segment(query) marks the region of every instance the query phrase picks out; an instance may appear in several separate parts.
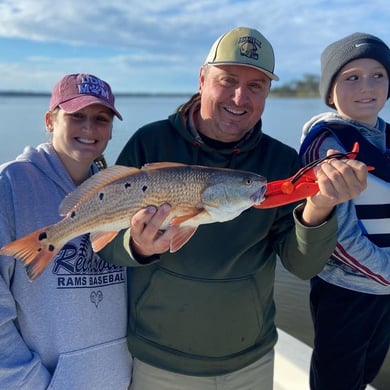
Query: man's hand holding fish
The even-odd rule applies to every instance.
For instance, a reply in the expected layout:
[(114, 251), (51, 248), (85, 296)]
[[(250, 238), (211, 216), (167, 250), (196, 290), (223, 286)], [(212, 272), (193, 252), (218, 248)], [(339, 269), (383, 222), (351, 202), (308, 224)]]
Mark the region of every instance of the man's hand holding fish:
[(163, 204), (161, 207), (157, 208), (153, 206), (149, 206), (135, 214), (131, 219), (131, 246), (135, 254), (136, 253), (142, 257), (149, 257), (155, 254), (163, 253), (169, 250), (171, 241), (180, 227), (176, 225), (172, 225), (165, 230), (161, 230), (160, 227), (169, 214), (171, 209), (170, 204)]

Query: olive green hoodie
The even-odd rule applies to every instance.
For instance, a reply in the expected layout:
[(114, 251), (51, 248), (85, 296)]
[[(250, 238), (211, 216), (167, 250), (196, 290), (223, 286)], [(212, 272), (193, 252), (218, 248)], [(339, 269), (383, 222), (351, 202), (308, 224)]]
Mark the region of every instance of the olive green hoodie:
[[(189, 242), (177, 252), (153, 256), (141, 264), (131, 252), (129, 245), (129, 231), (123, 233), (100, 253), (102, 257), (121, 265), (130, 266), (128, 344), (133, 356), (156, 367), (187, 375), (212, 376), (228, 373), (244, 367), (260, 358), (272, 349), (278, 337), (274, 323), (275, 309), (273, 298), (275, 265), (278, 255), (288, 270), (302, 278), (310, 278), (321, 270), (335, 247), (336, 221), (334, 216), (320, 227), (306, 228), (295, 219), (301, 208), (292, 213), (295, 204), (271, 209), (249, 209), (231, 221), (200, 226)], [(190, 164), (235, 168), (259, 173), (271, 181), (292, 176), (299, 168), (299, 160), (295, 150), (263, 133), (260, 121), (249, 135), (234, 147), (216, 149), (204, 143), (188, 119), (187, 113), (198, 108), (198, 95), (196, 95), (167, 119), (149, 124), (141, 128), (131, 137), (118, 158), (117, 164), (139, 167), (148, 162), (172, 161)]]

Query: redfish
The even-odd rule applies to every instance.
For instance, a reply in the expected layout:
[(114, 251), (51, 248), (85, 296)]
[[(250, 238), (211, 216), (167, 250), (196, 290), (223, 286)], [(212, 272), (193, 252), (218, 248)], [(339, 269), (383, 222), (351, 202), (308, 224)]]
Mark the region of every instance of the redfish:
[(245, 210), (260, 203), (263, 199), (266, 188), (266, 179), (262, 176), (254, 173), (238, 170), (171, 163), (153, 163), (145, 165), (141, 169), (116, 165), (105, 169), (89, 178), (66, 197), (60, 205), (59, 212), (63, 219), (54, 224), (35, 231), (6, 245), (0, 249), (0, 254), (10, 256), (22, 261), (26, 268), (28, 277), (32, 280), (39, 276), (63, 246), (72, 239), (89, 232), (93, 250), (97, 252), (114, 239), (120, 230), (129, 228), (131, 218), (137, 211), (150, 205), (158, 207), (165, 203), (171, 204), (171, 211), (161, 227), (165, 229), (171, 225), (179, 225), (178, 231), (170, 244), (170, 253), (179, 250), (192, 236), (199, 225), (232, 220)]

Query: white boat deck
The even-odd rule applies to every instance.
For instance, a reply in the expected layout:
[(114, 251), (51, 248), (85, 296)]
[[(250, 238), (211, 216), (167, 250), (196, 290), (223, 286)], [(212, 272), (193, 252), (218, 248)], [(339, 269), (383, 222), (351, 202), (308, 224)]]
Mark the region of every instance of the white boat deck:
[[(310, 390), (309, 383), (309, 370), (310, 364), (311, 348), (304, 343), (296, 339), (280, 329), (278, 329), (279, 339), (276, 345), (275, 350), (274, 390)], [(365, 390), (376, 390), (371, 386), (367, 386)]]

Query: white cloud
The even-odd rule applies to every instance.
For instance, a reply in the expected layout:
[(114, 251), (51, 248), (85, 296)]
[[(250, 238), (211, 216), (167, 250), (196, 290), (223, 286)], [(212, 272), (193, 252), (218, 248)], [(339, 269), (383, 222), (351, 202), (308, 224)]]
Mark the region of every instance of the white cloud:
[[(114, 89), (122, 91), (137, 91), (146, 90), (157, 91), (176, 90), (193, 92), (196, 88), (199, 67), (212, 43), (219, 35), (236, 26), (245, 25), (257, 28), (272, 42), (276, 56), (276, 72), (281, 78), (280, 84), (300, 77), (305, 73), (318, 73), (320, 53), (332, 41), (355, 31), (369, 32), (378, 36), (390, 45), (390, 31), (387, 26), (390, 15), (388, 0), (373, 0), (370, 4), (358, 5), (352, 0), (337, 1), (307, 0), (275, 0), (269, 2), (254, 0), (200, 0), (194, 3), (183, 0), (166, 0), (162, 2), (153, 0), (135, 1), (97, 0), (93, 2), (69, 0), (63, 3), (46, 0), (0, 0), (0, 37), (4, 43), (13, 38), (23, 39), (12, 43), (18, 45), (27, 40), (33, 49), (37, 43), (37, 50), (19, 51), (17, 56), (9, 56), (7, 45), (3, 45), (3, 52), (0, 58), (0, 70), (3, 76), (1, 90), (13, 87), (25, 89), (50, 89), (54, 82), (65, 73), (89, 70), (112, 83)], [(43, 43), (49, 44), (45, 51)]]

